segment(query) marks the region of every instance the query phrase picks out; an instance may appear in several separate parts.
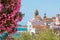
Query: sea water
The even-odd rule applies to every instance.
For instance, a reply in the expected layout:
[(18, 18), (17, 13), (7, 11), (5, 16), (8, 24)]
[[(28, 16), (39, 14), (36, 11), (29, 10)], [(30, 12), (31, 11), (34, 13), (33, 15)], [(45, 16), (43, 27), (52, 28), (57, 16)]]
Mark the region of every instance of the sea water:
[(17, 30), (18, 30), (17, 33), (15, 35), (14, 33), (12, 37), (18, 37), (22, 35), (19, 33), (18, 32), (23, 32), (27, 31), (27, 28), (22, 27), (18, 27)]
[(27, 28), (22, 28), (18, 27), (17, 30), (20, 31), (24, 31), (22, 32), (27, 31)]

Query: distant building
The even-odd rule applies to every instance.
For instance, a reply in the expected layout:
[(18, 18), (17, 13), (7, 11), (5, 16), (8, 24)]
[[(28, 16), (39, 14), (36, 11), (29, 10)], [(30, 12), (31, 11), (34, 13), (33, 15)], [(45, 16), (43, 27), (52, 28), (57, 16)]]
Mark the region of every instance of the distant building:
[(50, 28), (55, 30), (60, 31), (60, 14), (56, 14), (56, 16), (51, 18), (53, 19), (53, 21), (50, 26)]
[(45, 26), (48, 28), (50, 27), (51, 22), (53, 22), (52, 18), (47, 18), (46, 13), (45, 13), (43, 18)]
[(28, 20), (27, 28), (30, 33), (38, 33), (38, 31), (42, 31), (40, 30), (46, 28), (44, 26), (44, 22), (41, 17), (40, 15), (39, 17), (39, 13), (37, 9), (35, 12), (35, 17), (29, 21)]
[(31, 33), (29, 34), (34, 33), (35, 33), (35, 28), (33, 28), (33, 26), (31, 22), (29, 20), (27, 26), (27, 31)]
[(57, 14), (56, 17), (56, 25), (60, 25), (60, 14)]
[(37, 33), (48, 28), (55, 30), (60, 30), (60, 14), (56, 14), (56, 16), (48, 18), (46, 15), (46, 13), (44, 13), (44, 15), (43, 20), (39, 14), (38, 10), (36, 10), (35, 13), (34, 18), (32, 18), (32, 19), (28, 21), (27, 26), (27, 31), (31, 33)]

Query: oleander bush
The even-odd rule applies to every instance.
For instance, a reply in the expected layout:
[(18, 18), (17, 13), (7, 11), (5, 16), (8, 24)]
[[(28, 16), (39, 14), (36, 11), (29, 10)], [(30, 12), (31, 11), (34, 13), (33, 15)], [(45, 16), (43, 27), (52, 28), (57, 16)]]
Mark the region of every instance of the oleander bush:
[[(21, 12), (19, 12), (21, 5), (21, 0), (0, 0), (0, 31), (1, 37), (0, 35), (0, 40), (4, 39), (5, 40), (9, 34), (11, 38), (11, 35), (10, 34), (14, 33), (18, 30), (16, 29), (17, 25), (17, 22), (22, 20), (22, 16)], [(6, 39), (9, 40), (11, 39)]]

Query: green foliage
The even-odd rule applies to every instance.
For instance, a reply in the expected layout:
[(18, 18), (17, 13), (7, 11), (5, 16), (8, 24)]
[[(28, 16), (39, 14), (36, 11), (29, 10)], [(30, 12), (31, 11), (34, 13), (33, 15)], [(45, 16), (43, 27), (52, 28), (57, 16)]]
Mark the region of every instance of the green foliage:
[(22, 33), (22, 36), (18, 38), (19, 37), (15, 37), (14, 40), (32, 40), (32, 35), (31, 35), (28, 33)]
[(41, 32), (38, 36), (38, 40), (59, 40), (57, 36), (50, 30), (48, 30), (44, 32)]
[(21, 37), (20, 36), (20, 40), (32, 40), (32, 35), (31, 35), (28, 33), (23, 33)]
[(54, 34), (51, 30), (48, 30), (44, 32), (40, 32), (39, 34), (30, 35), (29, 33), (22, 33), (22, 36), (18, 38), (15, 38), (15, 40), (60, 40), (58, 39), (60, 38), (55, 35)]

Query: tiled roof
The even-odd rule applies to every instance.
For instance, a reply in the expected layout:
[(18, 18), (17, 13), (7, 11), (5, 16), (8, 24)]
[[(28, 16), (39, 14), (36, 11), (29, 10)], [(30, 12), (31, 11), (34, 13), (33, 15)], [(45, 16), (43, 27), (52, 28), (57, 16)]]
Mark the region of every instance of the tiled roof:
[(46, 22), (53, 22), (52, 18), (47, 18), (43, 20)]
[(55, 15), (53, 18), (52, 16), (52, 19), (56, 19)]
[(33, 25), (33, 28), (38, 29), (36, 30), (46, 29), (46, 26), (44, 25), (40, 26), (36, 25)]

